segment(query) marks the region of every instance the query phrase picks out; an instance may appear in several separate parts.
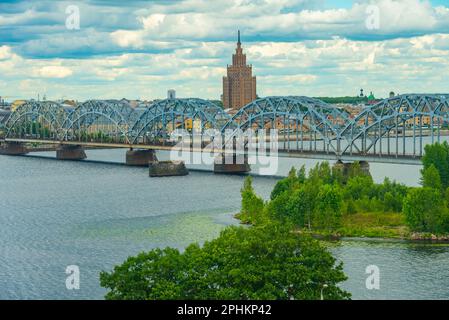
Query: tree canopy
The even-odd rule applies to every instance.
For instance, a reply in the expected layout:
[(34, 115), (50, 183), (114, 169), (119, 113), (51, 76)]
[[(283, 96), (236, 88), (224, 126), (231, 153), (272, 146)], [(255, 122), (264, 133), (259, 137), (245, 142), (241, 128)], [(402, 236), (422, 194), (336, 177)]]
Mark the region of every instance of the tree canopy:
[(102, 286), (109, 289), (105, 299), (132, 299), (136, 300), (153, 299), (229, 299), (233, 300), (258, 299), (319, 299), (323, 289), (325, 299), (348, 299), (351, 295), (337, 285), (346, 279), (341, 266), (318, 241), (306, 236), (291, 232), (289, 227), (271, 223), (249, 228), (232, 226), (225, 229), (217, 239), (205, 243), (202, 247), (197, 244), (189, 245), (184, 252), (172, 248), (157, 249), (128, 258), (122, 265), (115, 267), (111, 273), (102, 272), (100, 278)]
[(412, 230), (422, 232), (443, 233), (449, 231), (449, 211), (442, 197), (440, 191), (429, 187), (422, 188), (415, 188), (410, 190), (404, 201), (404, 212), (407, 222)]
[(433, 165), (437, 170), (439, 174), (443, 188), (445, 189), (449, 187), (449, 145), (445, 140), (443, 143), (439, 143), (431, 144), (425, 146), (425, 152), (422, 158), (422, 162), (425, 170), (429, 168)]

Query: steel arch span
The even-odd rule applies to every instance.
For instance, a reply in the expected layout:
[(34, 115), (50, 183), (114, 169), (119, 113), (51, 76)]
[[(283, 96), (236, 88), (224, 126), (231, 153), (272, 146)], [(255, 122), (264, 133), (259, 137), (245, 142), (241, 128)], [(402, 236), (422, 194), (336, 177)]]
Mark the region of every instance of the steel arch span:
[(176, 130), (181, 129), (192, 134), (194, 130), (202, 135), (205, 134), (207, 129), (211, 129), (220, 130), (225, 123), (231, 118), (222, 108), (209, 101), (200, 99), (192, 99), (168, 99), (157, 102), (146, 107), (144, 112), (140, 115), (132, 125), (130, 130), (130, 134), (133, 144), (156, 142), (161, 139), (169, 139), (171, 133)]
[(280, 145), (283, 140), (283, 151), (316, 152), (337, 153), (340, 136), (340, 131), (349, 120), (347, 113), (335, 107), (320, 100), (307, 97), (290, 96), (286, 97), (279, 97), (270, 97), (258, 99), (239, 110), (228, 122), (222, 129), (222, 131), (229, 130), (243, 131), (250, 129), (257, 131), (261, 129), (277, 129), (280, 136)]
[(11, 114), (5, 124), (6, 131), (5, 138), (19, 138), (49, 140), (58, 140), (62, 129), (62, 124), (68, 118), (68, 113), (62, 105), (56, 102), (48, 101), (39, 102), (31, 100), (26, 102), (20, 106), (13, 112)]
[(129, 139), (128, 132), (130, 119), (132, 119), (135, 112), (128, 103), (115, 100), (89, 100), (77, 106), (68, 116), (63, 124), (63, 135), (62, 140), (67, 141), (93, 142), (116, 143), (129, 144)]
[(184, 129), (189, 135), (200, 134), (202, 142), (207, 142), (209, 128), (227, 137), (226, 132), (232, 132), (231, 137), (244, 130), (278, 129), (280, 152), (323, 154), (340, 159), (346, 155), (366, 157), (420, 157), (426, 144), (449, 139), (449, 95), (406, 94), (381, 101), (375, 105), (366, 107), (358, 115), (352, 116), (342, 109), (313, 98), (292, 96), (270, 97), (255, 100), (231, 116), (220, 107), (209, 101), (200, 99), (168, 99), (149, 104), (142, 104), (133, 109), (127, 102), (112, 100), (90, 100), (72, 107), (49, 101), (28, 101), (11, 113), (5, 124), (5, 138), (11, 140), (53, 141), (58, 142), (109, 144), (128, 146), (156, 145), (167, 142), (173, 132), (178, 129)]
[(346, 125), (341, 134), (343, 147), (341, 154), (351, 154), (355, 153), (363, 155), (371, 154), (377, 156), (406, 156), (417, 157), (422, 156), (424, 144), (428, 143), (441, 142), (443, 128), (447, 127), (449, 120), (449, 95), (428, 95), (406, 94), (384, 100), (375, 105), (366, 108)]

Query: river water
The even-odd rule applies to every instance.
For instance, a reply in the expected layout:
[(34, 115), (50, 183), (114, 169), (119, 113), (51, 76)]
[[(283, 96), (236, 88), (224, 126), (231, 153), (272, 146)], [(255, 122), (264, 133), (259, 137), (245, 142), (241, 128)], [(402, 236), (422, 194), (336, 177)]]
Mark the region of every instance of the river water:
[[(106, 291), (99, 286), (98, 276), (101, 270), (110, 270), (129, 256), (158, 247), (173, 246), (181, 249), (192, 242), (201, 242), (215, 238), (225, 226), (239, 223), (232, 217), (239, 209), (243, 177), (215, 175), (210, 172), (193, 171), (187, 177), (149, 178), (147, 169), (117, 165), (124, 162), (124, 150), (87, 150), (89, 160), (117, 162), (113, 164), (90, 162), (67, 162), (53, 160), (55, 153), (42, 153), (37, 157), (0, 157), (0, 299), (102, 299)], [(336, 243), (327, 244), (337, 259), (342, 262), (349, 279), (341, 286), (353, 294), (353, 299), (449, 299), (449, 245), (420, 245), (403, 242), (346, 240)], [(419, 177), (420, 166), (408, 166), (372, 164), (371, 171), (376, 181), (382, 181), (385, 176), (415, 186)], [(253, 181), (257, 193), (267, 199), (277, 179), (270, 177), (256, 176)], [(71, 264), (80, 268), (80, 290), (66, 289), (66, 268)], [(380, 290), (367, 290), (365, 282), (368, 276), (365, 272), (368, 265), (376, 265), (380, 272)], [(281, 159), (279, 174), (284, 176), (292, 165), (312, 167), (314, 160)]]

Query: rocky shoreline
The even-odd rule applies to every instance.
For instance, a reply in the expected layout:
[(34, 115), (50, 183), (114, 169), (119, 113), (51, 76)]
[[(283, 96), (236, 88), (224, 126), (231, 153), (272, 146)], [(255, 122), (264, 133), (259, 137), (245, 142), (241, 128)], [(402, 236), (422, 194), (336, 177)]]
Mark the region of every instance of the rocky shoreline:
[(414, 241), (422, 241), (441, 242), (445, 242), (449, 243), (449, 235), (438, 235), (426, 233), (412, 233), (409, 238), (409, 240)]

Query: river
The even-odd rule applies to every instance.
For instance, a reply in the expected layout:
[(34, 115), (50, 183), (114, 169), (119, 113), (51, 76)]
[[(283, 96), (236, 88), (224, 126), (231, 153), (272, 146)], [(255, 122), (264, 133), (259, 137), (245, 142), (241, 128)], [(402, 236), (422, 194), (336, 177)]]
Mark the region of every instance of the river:
[[(243, 177), (215, 175), (210, 172), (193, 171), (187, 177), (149, 178), (147, 169), (122, 166), (125, 150), (91, 150), (86, 152), (90, 160), (109, 161), (113, 163), (55, 161), (53, 153), (42, 153), (36, 156), (16, 157), (0, 156), (0, 299), (102, 299), (106, 291), (98, 285), (100, 270), (110, 270), (129, 256), (158, 247), (173, 246), (181, 249), (192, 242), (202, 242), (215, 238), (225, 226), (239, 223), (232, 217), (239, 209)], [(449, 299), (449, 245), (418, 245), (405, 242), (345, 240), (328, 245), (335, 257), (344, 263), (344, 268), (349, 279), (341, 286), (352, 293), (354, 299)], [(410, 185), (417, 185), (420, 166), (410, 166), (371, 164), (373, 178), (380, 183), (386, 176)], [(256, 176), (253, 182), (257, 193), (267, 199), (276, 182), (276, 178)], [(366, 290), (365, 280), (369, 276), (364, 272), (368, 265), (377, 265), (380, 271), (380, 290)], [(80, 268), (80, 290), (66, 289), (66, 268), (71, 264)], [(308, 168), (315, 164), (314, 160), (281, 159), (279, 174), (284, 176), (292, 165), (299, 166), (305, 163)]]

